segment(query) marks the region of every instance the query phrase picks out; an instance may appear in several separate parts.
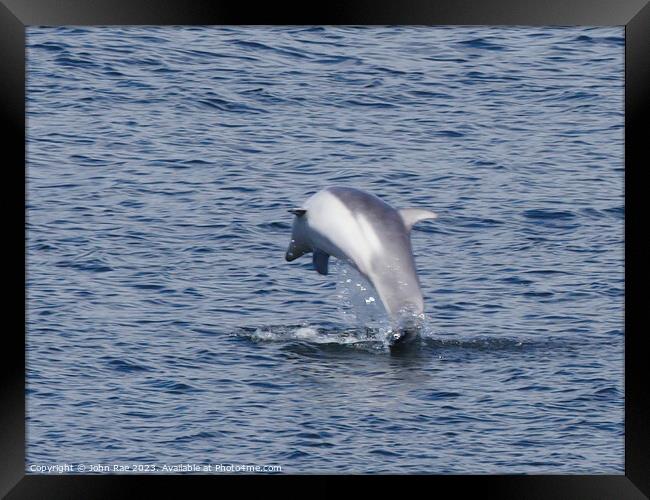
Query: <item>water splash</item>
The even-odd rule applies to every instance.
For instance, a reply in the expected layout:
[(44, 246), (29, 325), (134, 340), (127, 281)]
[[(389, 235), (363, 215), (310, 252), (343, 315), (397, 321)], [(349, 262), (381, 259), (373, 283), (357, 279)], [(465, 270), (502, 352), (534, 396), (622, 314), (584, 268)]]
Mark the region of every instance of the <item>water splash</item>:
[(305, 324), (287, 326), (281, 325), (258, 327), (243, 327), (234, 333), (239, 336), (248, 338), (256, 342), (284, 342), (320, 345), (345, 346), (370, 351), (387, 351), (389, 347), (385, 333), (377, 329), (365, 328), (323, 328)]
[(416, 328), (419, 335), (418, 339), (431, 336), (433, 332), (423, 314), (414, 314), (405, 310), (399, 321), (392, 321), (386, 311), (373, 286), (352, 266), (346, 262), (335, 259), (330, 266), (330, 275), (336, 278), (336, 289), (334, 297), (342, 326), (325, 325), (315, 326), (306, 322), (299, 325), (266, 326), (262, 327), (242, 328), (236, 334), (261, 342), (267, 341), (302, 342), (312, 344), (334, 344), (378, 351), (388, 351), (396, 333), (404, 328)]
[(359, 272), (346, 262), (336, 259), (331, 267), (332, 273), (337, 278), (335, 298), (338, 304), (337, 309), (340, 316), (344, 323), (350, 326), (363, 327), (375, 327), (380, 328), (388, 325), (388, 317), (384, 307), (375, 289)]
[(418, 330), (420, 336), (426, 338), (433, 338), (435, 334), (431, 324), (423, 313), (419, 314), (405, 309), (400, 313), (398, 322), (391, 321), (374, 287), (353, 267), (345, 261), (336, 260), (331, 268), (337, 276), (336, 298), (338, 302), (338, 311), (345, 324), (352, 328), (377, 330), (384, 338), (387, 345), (396, 330), (403, 328), (414, 328)]
[(343, 322), (347, 327), (361, 331), (374, 331), (387, 348), (394, 328), (384, 307), (374, 287), (352, 266), (346, 262), (338, 259), (333, 262), (332, 273), (337, 278), (335, 298), (338, 304), (337, 310)]

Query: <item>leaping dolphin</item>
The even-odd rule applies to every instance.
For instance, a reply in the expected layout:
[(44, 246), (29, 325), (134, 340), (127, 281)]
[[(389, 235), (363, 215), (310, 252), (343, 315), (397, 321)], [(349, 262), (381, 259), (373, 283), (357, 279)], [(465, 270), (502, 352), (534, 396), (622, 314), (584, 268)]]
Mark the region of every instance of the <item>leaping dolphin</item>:
[[(291, 240), (286, 255), (286, 261), (292, 261), (307, 253), (313, 252), (313, 264), (318, 273), (327, 276), (329, 256), (346, 261), (358, 270), (374, 287), (391, 319), (402, 321), (423, 316), (424, 304), (411, 247), (410, 230), (417, 221), (437, 218), (436, 214), (428, 210), (413, 208), (396, 210), (376, 196), (357, 189), (346, 187), (329, 187), (313, 195), (300, 208), (288, 210), (294, 215)], [(413, 339), (412, 328), (400, 328), (392, 336), (391, 345)]]

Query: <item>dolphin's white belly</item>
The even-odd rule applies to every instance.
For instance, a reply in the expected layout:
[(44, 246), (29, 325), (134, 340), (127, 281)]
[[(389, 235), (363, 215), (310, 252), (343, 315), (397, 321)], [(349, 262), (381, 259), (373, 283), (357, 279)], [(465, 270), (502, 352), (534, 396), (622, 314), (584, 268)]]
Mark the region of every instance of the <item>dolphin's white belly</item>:
[(358, 211), (354, 213), (338, 198), (327, 191), (322, 191), (311, 198), (304, 204), (309, 214), (308, 225), (312, 248), (317, 249), (337, 258), (350, 262), (372, 283), (389, 313), (396, 314), (407, 302), (416, 313), (421, 313), (423, 308), (421, 293), (409, 247), (403, 254), (394, 254), (395, 246), (381, 239), (375, 227), (363, 212)]
[(310, 214), (308, 222), (313, 247), (321, 250), (339, 259), (351, 261), (362, 273), (367, 274), (371, 268), (373, 258), (380, 254), (382, 250), (381, 240), (367, 220), (360, 214), (355, 215), (336, 197), (325, 191), (311, 198), (305, 205)]
[(291, 210), (295, 215), (291, 242), (285, 258), (289, 261), (313, 251), (314, 267), (320, 274), (327, 274), (327, 264), (329, 256), (350, 262), (363, 274), (374, 287), (391, 317), (403, 316), (405, 312), (419, 314), (423, 313), (423, 300), (411, 247), (410, 228), (419, 220), (437, 217), (431, 212), (420, 209), (404, 209), (397, 211), (377, 197), (352, 188), (332, 187), (323, 190), (313, 195), (306, 201), (301, 209)]

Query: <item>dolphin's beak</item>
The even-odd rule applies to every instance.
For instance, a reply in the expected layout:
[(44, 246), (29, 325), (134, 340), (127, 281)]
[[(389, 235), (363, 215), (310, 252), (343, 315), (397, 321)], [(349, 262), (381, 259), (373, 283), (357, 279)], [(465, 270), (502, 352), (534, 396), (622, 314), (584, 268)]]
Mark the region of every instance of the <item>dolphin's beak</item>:
[(288, 248), (285, 254), (285, 257), (286, 261), (290, 262), (294, 260), (300, 256), (296, 254), (295, 249), (294, 241), (292, 240), (290, 243)]

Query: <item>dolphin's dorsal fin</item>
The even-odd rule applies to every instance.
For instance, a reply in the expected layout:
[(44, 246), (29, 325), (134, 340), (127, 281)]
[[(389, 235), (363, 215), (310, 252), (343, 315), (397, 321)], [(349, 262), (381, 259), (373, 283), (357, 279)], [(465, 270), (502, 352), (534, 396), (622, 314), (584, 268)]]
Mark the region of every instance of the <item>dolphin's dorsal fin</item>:
[(288, 211), (299, 217), (304, 215), (306, 213), (306, 209), (297, 208), (295, 209), (289, 209)]
[(398, 211), (402, 219), (407, 230), (410, 230), (414, 224), (422, 220), (431, 219), (437, 218), (437, 214), (428, 210), (415, 208), (405, 208)]
[(316, 249), (313, 254), (313, 263), (315, 268), (319, 274), (326, 275), (328, 274), (328, 262), (330, 255), (325, 252), (324, 251)]

